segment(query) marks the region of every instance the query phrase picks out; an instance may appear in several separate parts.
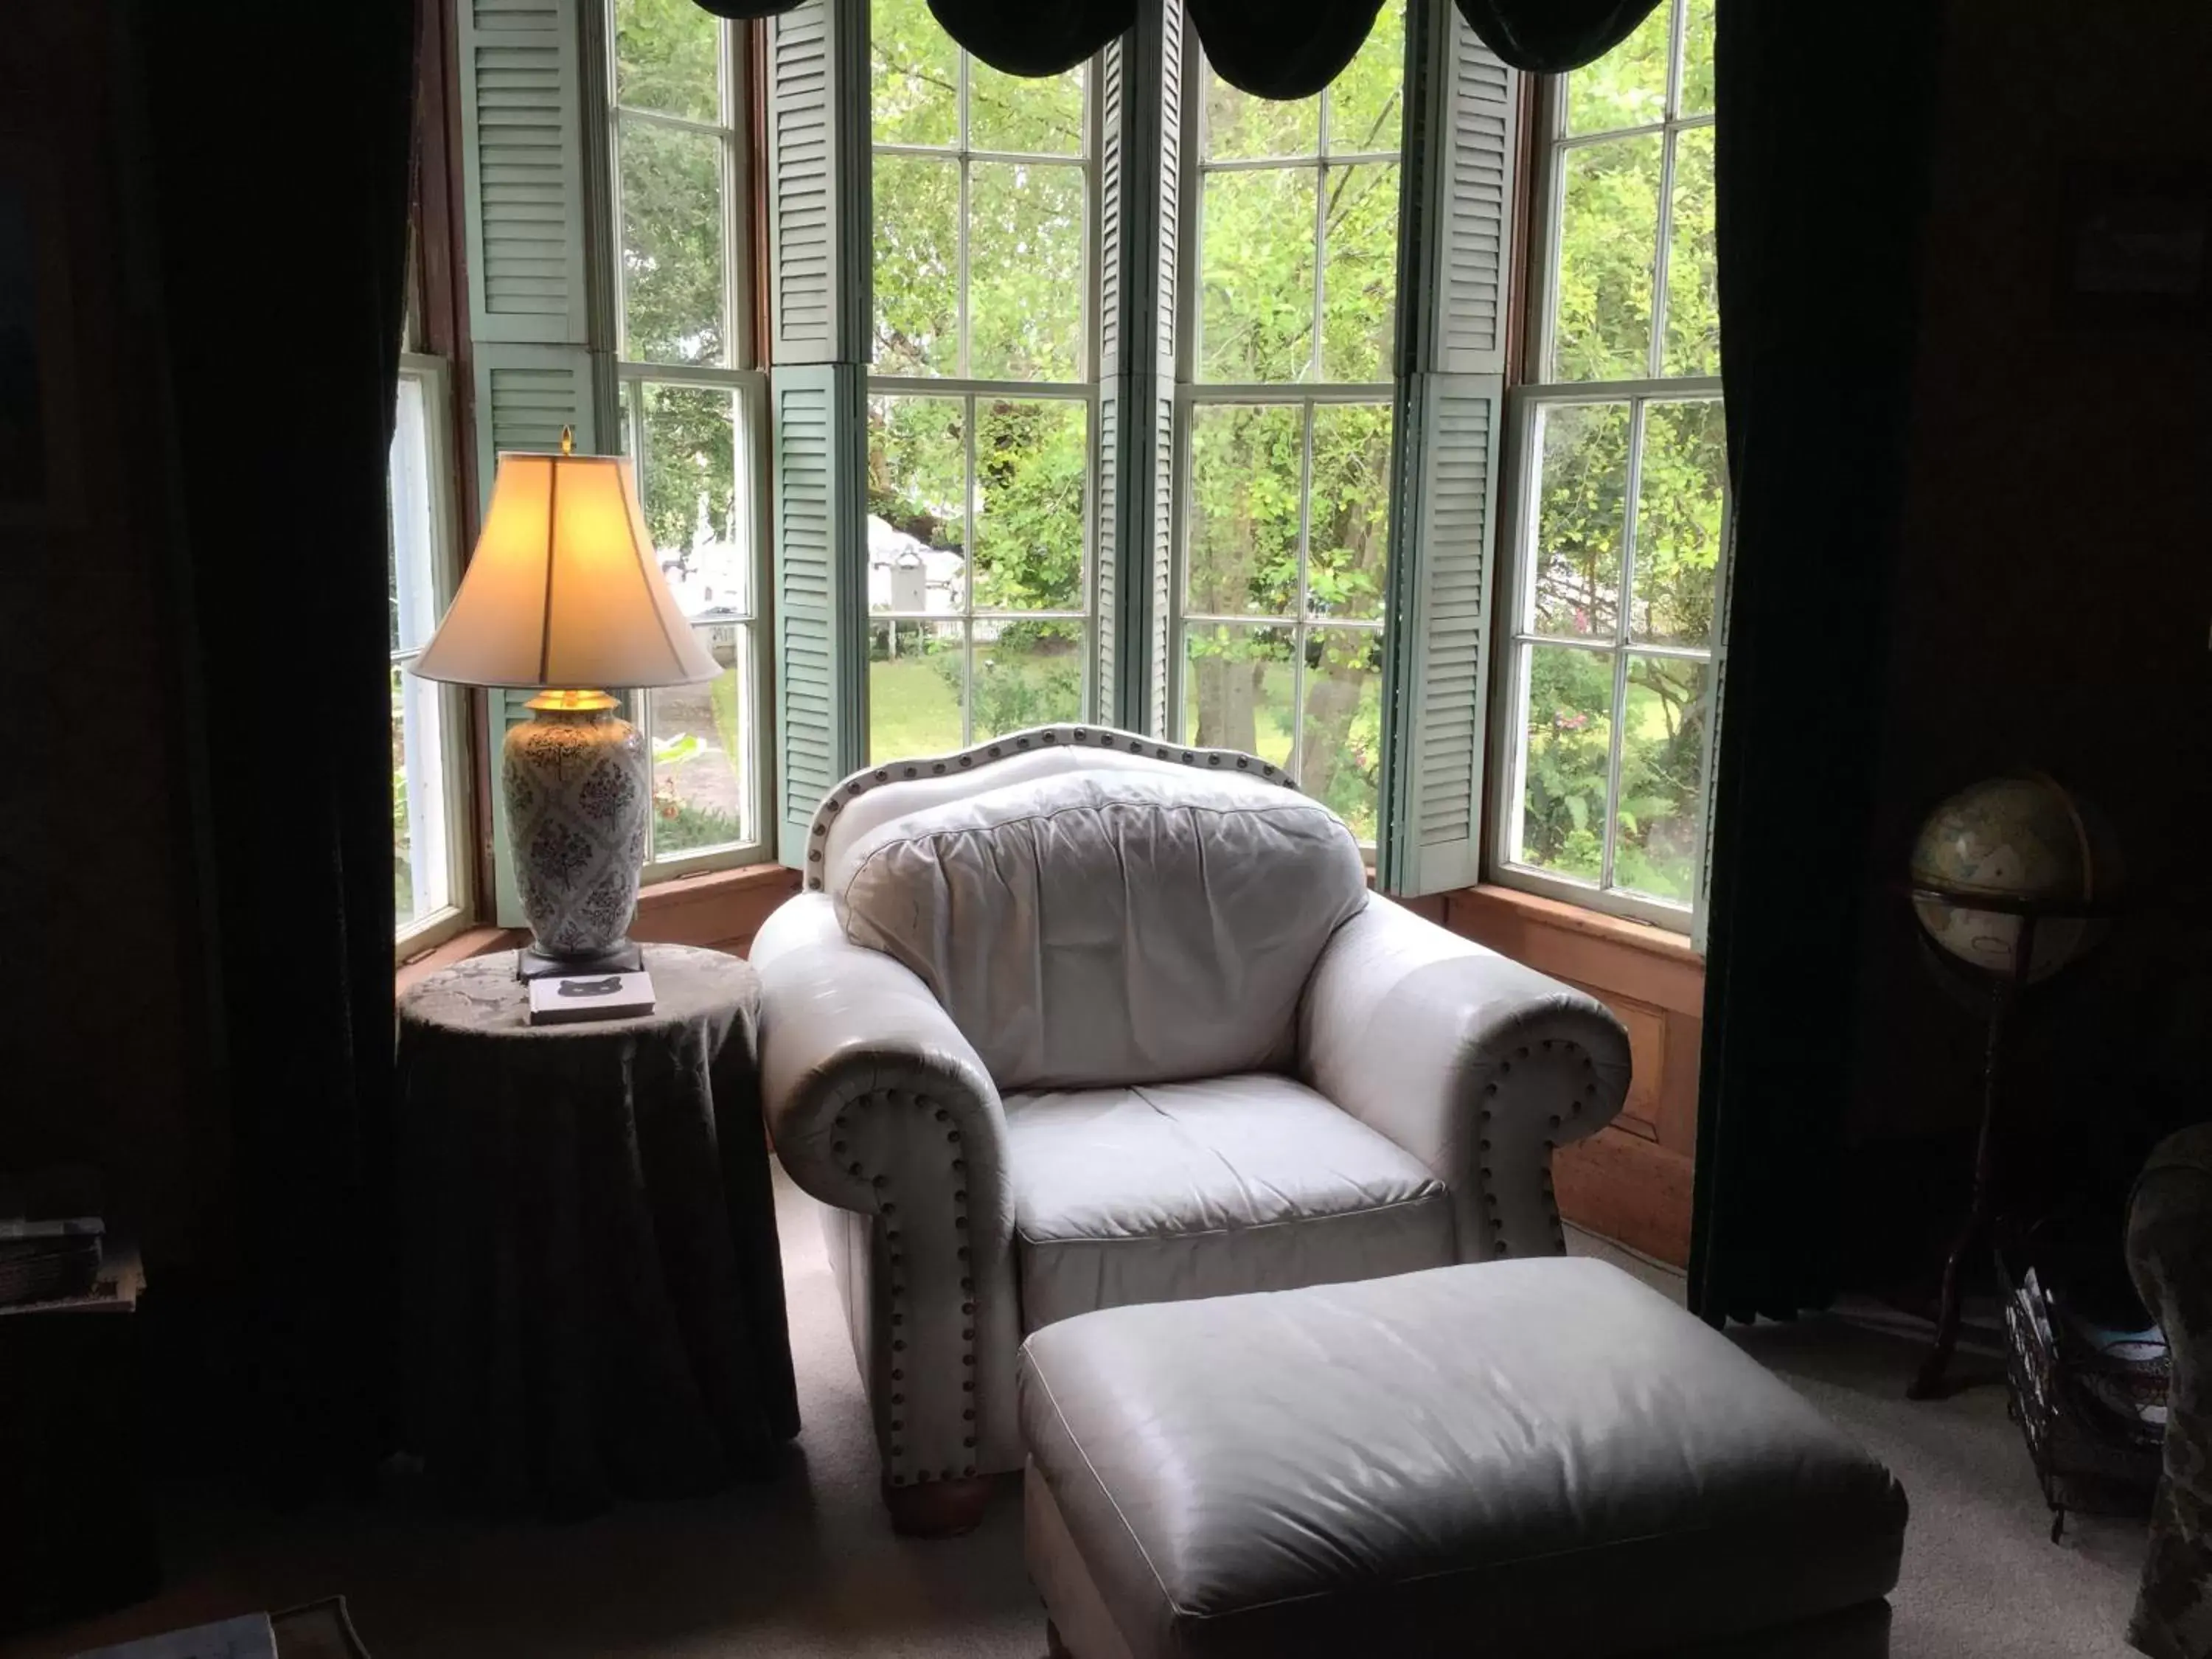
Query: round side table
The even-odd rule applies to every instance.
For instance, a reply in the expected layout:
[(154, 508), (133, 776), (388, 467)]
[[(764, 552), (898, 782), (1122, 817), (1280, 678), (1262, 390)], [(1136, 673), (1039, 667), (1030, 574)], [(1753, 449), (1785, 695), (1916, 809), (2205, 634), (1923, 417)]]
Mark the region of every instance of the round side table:
[(533, 1027), (511, 951), (465, 962), (415, 987), (399, 1001), (398, 1188), (402, 1213), (408, 1438), (435, 1481), (457, 1494), (563, 1516), (592, 1513), (613, 1498), (690, 1495), (769, 1473), (799, 1425), (768, 1158), (757, 1097), (757, 977), (744, 962), (709, 950), (646, 945), (657, 1009), (637, 1018)]

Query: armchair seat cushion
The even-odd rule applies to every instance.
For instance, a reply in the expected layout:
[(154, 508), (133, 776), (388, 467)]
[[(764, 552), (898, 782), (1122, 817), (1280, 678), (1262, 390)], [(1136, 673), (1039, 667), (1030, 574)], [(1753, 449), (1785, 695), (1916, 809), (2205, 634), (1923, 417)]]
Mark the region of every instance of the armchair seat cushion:
[(1273, 1073), (1247, 1073), (1190, 1082), (1007, 1095), (1004, 1101), (1014, 1197), (1024, 1330), (1099, 1309), (1376, 1278), (1451, 1263), (1455, 1255), (1450, 1194), (1421, 1162), (1299, 1082)]

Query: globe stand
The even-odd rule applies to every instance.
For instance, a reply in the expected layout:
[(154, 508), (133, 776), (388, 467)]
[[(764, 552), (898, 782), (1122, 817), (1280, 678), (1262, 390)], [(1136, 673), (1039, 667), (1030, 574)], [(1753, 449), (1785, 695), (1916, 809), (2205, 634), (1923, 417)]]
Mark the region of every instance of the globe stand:
[(1984, 975), (1988, 986), (1981, 1079), (1981, 1107), (1968, 1207), (1942, 1267), (1934, 1342), (1905, 1392), (1915, 1401), (1944, 1397), (1953, 1389), (1946, 1376), (1957, 1345), (1962, 1316), (1963, 1278), (1966, 1263), (1992, 1228), (1996, 1194), (1995, 1152), (2005, 1036), (2012, 1011), (2032, 975), (2038, 921), (2108, 916), (2114, 911), (2112, 904), (2017, 898), (1961, 889), (1916, 883), (1909, 889), (1911, 898), (2014, 917), (2018, 921), (2006, 971)]

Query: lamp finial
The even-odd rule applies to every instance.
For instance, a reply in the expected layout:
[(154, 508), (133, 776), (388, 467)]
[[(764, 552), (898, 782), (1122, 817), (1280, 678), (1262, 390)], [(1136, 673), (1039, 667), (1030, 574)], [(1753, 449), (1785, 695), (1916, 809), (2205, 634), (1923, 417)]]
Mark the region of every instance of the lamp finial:
[(574, 426), (564, 424), (561, 435), (560, 445), (560, 453), (564, 458), (573, 455), (574, 438)]

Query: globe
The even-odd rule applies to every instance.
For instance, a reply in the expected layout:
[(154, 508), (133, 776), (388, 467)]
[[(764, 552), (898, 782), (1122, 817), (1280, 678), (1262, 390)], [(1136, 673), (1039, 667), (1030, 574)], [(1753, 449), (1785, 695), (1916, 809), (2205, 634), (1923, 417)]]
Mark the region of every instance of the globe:
[[(1942, 801), (1923, 824), (1911, 851), (1912, 884), (2051, 907), (2057, 914), (2037, 918), (2027, 978), (2044, 980), (2090, 948), (2104, 933), (2101, 920), (2063, 914), (2068, 908), (2111, 897), (2119, 878), (2118, 859), (2100, 816), (2051, 778), (2033, 774), (1984, 780)], [(2023, 921), (2019, 915), (1975, 908), (1970, 901), (1915, 896), (1915, 914), (1934, 942), (1959, 960), (1993, 975), (2011, 975)]]

